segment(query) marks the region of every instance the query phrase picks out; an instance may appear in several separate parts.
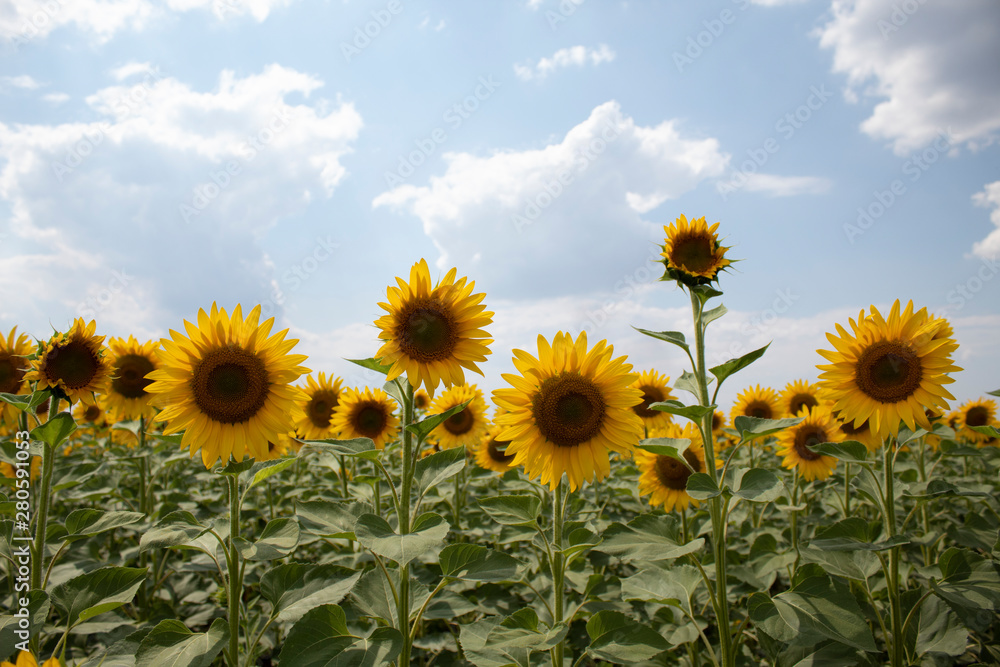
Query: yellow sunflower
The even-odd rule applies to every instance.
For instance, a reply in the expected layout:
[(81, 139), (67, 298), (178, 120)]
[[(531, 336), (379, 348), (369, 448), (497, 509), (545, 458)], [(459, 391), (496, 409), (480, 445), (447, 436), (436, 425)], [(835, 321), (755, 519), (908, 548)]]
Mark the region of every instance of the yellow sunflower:
[(780, 398), (774, 389), (767, 387), (761, 388), (759, 384), (755, 386), (747, 388), (737, 395), (737, 400), (731, 411), (730, 416), (734, 423), (737, 416), (748, 416), (767, 419), (777, 419), (782, 416), (782, 410)]
[(315, 378), (311, 374), (307, 379), (307, 384), (303, 389), (305, 398), (300, 405), (301, 412), (296, 424), (297, 428), (303, 439), (316, 440), (335, 438), (336, 434), (331, 425), (332, 415), (338, 404), (342, 389), (342, 379), (320, 372)]
[(837, 335), (828, 333), (827, 337), (835, 349), (817, 351), (831, 363), (817, 366), (821, 371), (820, 384), (828, 398), (834, 402), (833, 409), (856, 426), (867, 420), (874, 435), (883, 441), (887, 435), (897, 436), (901, 419), (911, 431), (918, 426), (932, 429), (924, 409), (948, 410), (946, 399), (955, 399), (943, 386), (954, 381), (945, 374), (962, 369), (953, 364), (951, 356), (958, 344), (951, 338), (951, 328), (945, 320), (928, 315), (926, 309), (914, 312), (912, 301), (900, 313), (900, 301), (896, 300), (886, 319), (873, 305), (867, 317), (862, 310), (857, 321), (850, 319), (851, 334), (838, 324)]
[(89, 437), (94, 440), (109, 428), (108, 416), (102, 401), (98, 401), (92, 404), (79, 403), (74, 406), (71, 413), (78, 428), (71, 436), (75, 438)]
[(96, 322), (85, 323), (82, 318), (77, 318), (69, 332), (54, 334), (48, 342), (42, 344), (40, 354), (32, 363), (32, 369), (25, 374), (24, 379), (29, 382), (37, 382), (37, 389), (53, 388), (62, 391), (71, 403), (81, 401), (89, 404), (96, 402), (95, 393), (102, 392), (111, 370), (103, 343), (105, 336), (95, 336)]
[(664, 278), (679, 281), (688, 286), (710, 283), (717, 280), (719, 271), (731, 265), (731, 261), (723, 257), (729, 248), (721, 246), (716, 231), (719, 226), (718, 222), (708, 228), (704, 217), (688, 221), (684, 215), (680, 215), (670, 226), (663, 226), (666, 237), (661, 255), (666, 269)]
[(975, 426), (984, 426), (993, 424), (997, 415), (997, 405), (995, 401), (989, 399), (981, 398), (966, 402), (958, 408), (958, 418), (956, 424), (957, 434), (968, 442), (974, 444), (985, 443), (990, 437), (971, 429)]
[(386, 376), (389, 382), (404, 373), (413, 388), (423, 387), (432, 392), (441, 381), (447, 386), (466, 383), (463, 368), (482, 374), (476, 363), (486, 360), (492, 340), (483, 328), (492, 323), (492, 314), (481, 303), (485, 294), (472, 294), (475, 284), (464, 277), (455, 282), (456, 269), (451, 269), (444, 278), (432, 286), (429, 269), (426, 260), (422, 259), (411, 268), (409, 283), (397, 278), (398, 286), (387, 287), (388, 303), (377, 304), (389, 313), (374, 322), (381, 330), (378, 337), (385, 342), (375, 356), (383, 364), (392, 366)]
[(724, 435), (723, 429), (727, 426), (727, 422), (725, 413), (719, 410), (715, 410), (713, 413), (712, 424), (712, 431), (714, 439), (718, 439)]
[(475, 461), (481, 467), (502, 474), (514, 468), (513, 462), (514, 456), (506, 453), (505, 449), (509, 443), (505, 441), (496, 439), (503, 427), (494, 424), (482, 438), (475, 452)]
[(110, 339), (108, 346), (110, 353), (111, 376), (105, 388), (106, 406), (114, 421), (127, 421), (142, 418), (151, 419), (156, 412), (146, 387), (153, 382), (146, 376), (160, 366), (156, 353), (160, 342), (151, 341), (141, 344), (131, 335), (126, 339), (117, 337)]
[(432, 400), (431, 396), (429, 395), (427, 391), (421, 388), (416, 390), (414, 393), (413, 402), (413, 406), (415, 410), (425, 411), (430, 407)]
[(430, 432), (428, 438), (438, 444), (443, 449), (465, 446), (472, 452), (489, 429), (491, 425), (486, 415), (487, 408), (483, 394), (475, 385), (456, 385), (445, 391), (433, 402), (428, 412), (429, 415), (440, 414), (467, 401), (471, 401), (463, 410), (451, 416)]
[(801, 379), (788, 383), (780, 395), (781, 417), (796, 417), (802, 409), (810, 410), (820, 404), (820, 398), (818, 386)]
[[(29, 651), (21, 651), (17, 656), (16, 664), (6, 661), (0, 663), (0, 667), (39, 667), (36, 659)], [(53, 656), (42, 664), (41, 667), (60, 667), (60, 663), (57, 657)]]
[(204, 465), (209, 469), (219, 459), (225, 466), (231, 456), (240, 462), (247, 453), (256, 460), (267, 459), (268, 442), (292, 429), (291, 421), (302, 391), (290, 384), (310, 370), (299, 365), (308, 357), (289, 353), (298, 340), (284, 340), (287, 330), (269, 336), (274, 319), (259, 324), (260, 306), (256, 306), (244, 320), (240, 304), (231, 315), (213, 303), (210, 313), (199, 310), (197, 325), (184, 321), (189, 338), (171, 329), (171, 339), (163, 338), (158, 353), (160, 368), (149, 375), (153, 382), (146, 388), (164, 408), (156, 420), (166, 423), (164, 434), (184, 431), (182, 442), (193, 455), (200, 448)]
[[(704, 446), (699, 430), (695, 424), (689, 422), (683, 429), (679, 425), (671, 424), (656, 437), (687, 438), (692, 442), (683, 454), (687, 466), (676, 459), (663, 455), (659, 455), (640, 449), (635, 449), (635, 460), (640, 472), (639, 483), (639, 496), (650, 495), (649, 502), (652, 507), (662, 506), (665, 512), (684, 510), (689, 506), (696, 506), (699, 502), (688, 495), (686, 488), (688, 479), (693, 472), (707, 472)], [(716, 460), (717, 468), (720, 461)]]
[(867, 420), (856, 426), (849, 422), (841, 419), (839, 413), (834, 412), (832, 413), (838, 424), (844, 440), (854, 440), (863, 443), (870, 453), (878, 450), (883, 444), (882, 440), (878, 438), (872, 433)]
[(331, 427), (345, 439), (365, 437), (373, 440), (377, 448), (381, 449), (395, 438), (399, 430), (400, 420), (396, 413), (396, 403), (381, 389), (367, 389), (359, 390), (347, 388), (340, 393), (340, 400), (331, 420)]
[[(40, 456), (32, 456), (30, 464), (30, 480), (35, 481), (39, 479), (41, 472), (41, 464), (42, 460)], [(9, 479), (17, 479), (17, 467), (13, 464), (4, 461), (0, 463), (0, 474)], [(23, 468), (24, 466), (19, 466)]]
[(610, 472), (609, 451), (629, 455), (642, 434), (642, 421), (632, 408), (642, 401), (642, 392), (632, 386), (636, 378), (624, 356), (612, 359), (613, 349), (604, 339), (588, 350), (586, 332), (580, 333), (575, 342), (568, 333), (558, 332), (551, 346), (543, 336), (538, 336), (538, 359), (522, 350), (514, 350), (514, 365), (522, 375), (506, 374), (502, 376), (514, 387), (494, 390), (494, 402), (509, 413), (498, 416), (496, 421), (504, 427), (499, 438), (510, 442), (505, 451), (514, 457), (513, 466), (523, 465), (529, 478), (539, 477), (554, 490), (565, 472), (573, 491), (585, 481), (604, 479)]
[(633, 386), (642, 392), (642, 402), (632, 408), (642, 420), (644, 425), (647, 429), (665, 426), (672, 422), (672, 415), (666, 412), (650, 409), (649, 405), (656, 402), (661, 402), (677, 398), (671, 393), (668, 383), (670, 378), (654, 370), (641, 372)]
[[(19, 394), (26, 389), (23, 381), (27, 370), (30, 365), (25, 357), (32, 352), (32, 345), (26, 333), (18, 334), (15, 326), (9, 333), (6, 339), (0, 336), (0, 393)], [(0, 402), (0, 425), (6, 424), (8, 428), (14, 428), (17, 423), (19, 412), (15, 407), (5, 402)]]
[(811, 450), (811, 446), (827, 442), (839, 442), (845, 439), (844, 433), (828, 407), (820, 405), (807, 412), (799, 414), (805, 418), (799, 424), (779, 432), (777, 456), (783, 457), (782, 466), (790, 470), (797, 468), (800, 476), (806, 481), (827, 479), (838, 463), (836, 458), (819, 454)]
[(288, 455), (290, 451), (297, 451), (292, 445), (294, 435), (294, 431), (289, 433), (278, 434), (274, 440), (268, 440), (268, 451), (267, 460), (277, 459), (282, 458)]

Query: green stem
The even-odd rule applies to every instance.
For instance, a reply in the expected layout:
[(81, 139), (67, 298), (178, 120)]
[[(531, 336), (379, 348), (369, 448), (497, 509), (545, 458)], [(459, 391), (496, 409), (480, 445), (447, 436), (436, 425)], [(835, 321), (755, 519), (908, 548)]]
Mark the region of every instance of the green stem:
[[(553, 550), (551, 554), (550, 564), (553, 583), (553, 606), (554, 612), (553, 627), (564, 621), (565, 590), (564, 592), (565, 559), (562, 552), (564, 520), (564, 500), (562, 482), (561, 478), (554, 492), (553, 527)], [(565, 646), (562, 640), (551, 651), (553, 667), (563, 667)]]
[(239, 667), (239, 646), (240, 612), (242, 593), (242, 584), (240, 562), (240, 555), (235, 541), (239, 535), (240, 509), (239, 487), (238, 476), (231, 474), (226, 475), (229, 490), (230, 510), (230, 539), (229, 543), (230, 555), (228, 562), (228, 577), (229, 589), (227, 599), (227, 608), (230, 630), (229, 663), (231, 667)]
[(338, 456), (338, 459), (340, 467), (340, 475), (342, 495), (345, 499), (349, 499), (349, 492), (347, 471), (346, 460), (346, 456)]
[(843, 503), (844, 509), (844, 514), (845, 518), (850, 516), (850, 492), (851, 470), (851, 465), (848, 461), (845, 465), (844, 501)]
[[(398, 527), (400, 535), (407, 535), (411, 529), (410, 507), (413, 476), (413, 436), (407, 427), (414, 422), (413, 398), (414, 388), (407, 383), (404, 396), (403, 415), (402, 458), (402, 475), (398, 514)], [(398, 629), (403, 637), (403, 645), (397, 663), (400, 667), (409, 667), (413, 638), (410, 631), (409, 620), (410, 598), (410, 579), (409, 564), (399, 566), (399, 582), (397, 606)]]
[[(800, 559), (798, 520), (798, 509), (791, 509), (791, 532), (792, 544), (795, 555), (795, 559), (792, 570), (792, 576), (798, 570)], [(800, 476), (798, 471), (798, 467), (795, 467), (793, 473), (793, 480), (792, 503), (793, 507), (797, 506), (799, 502), (800, 482)]]
[[(903, 617), (901, 603), (901, 595), (899, 579), (899, 561), (901, 547), (895, 546), (890, 549), (889, 568), (889, 579), (887, 583), (890, 605), (892, 632), (892, 639), (890, 648), (891, 667), (903, 667), (904, 662), (903, 657), (904, 644), (902, 632)], [(893, 471), (895, 443), (891, 440), (884, 445), (885, 519), (889, 539), (896, 537), (896, 514), (894, 500), (894, 476)]]
[[(49, 443), (43, 443), (42, 473), (38, 512), (34, 538), (34, 566), (31, 572), (31, 587), (34, 591), (43, 589), (42, 574), (45, 569), (44, 562), (46, 547), (46, 530), (51, 499), (50, 489), (54, 463), (54, 449)], [(58, 413), (60, 399), (53, 394), (50, 400), (48, 420), (54, 419)]]
[(454, 476), (453, 512), (453, 530), (460, 533), (461, 505), (462, 507), (461, 498), (462, 474), (460, 473)]

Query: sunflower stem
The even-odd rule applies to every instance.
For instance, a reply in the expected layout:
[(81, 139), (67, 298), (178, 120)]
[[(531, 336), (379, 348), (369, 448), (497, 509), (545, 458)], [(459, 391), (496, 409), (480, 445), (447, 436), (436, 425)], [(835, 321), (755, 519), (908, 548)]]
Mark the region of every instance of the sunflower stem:
[(795, 555), (795, 559), (792, 570), (792, 576), (797, 570), (799, 565), (800, 557), (798, 519), (798, 510), (794, 508), (798, 505), (800, 489), (800, 477), (797, 465), (793, 470), (793, 482), (791, 520), (791, 532), (792, 544)]
[(342, 495), (344, 499), (349, 499), (349, 494), (348, 479), (347, 475), (346, 456), (338, 456), (338, 460), (340, 468), (340, 476)]
[[(554, 491), (553, 526), (553, 548), (550, 564), (553, 583), (553, 627), (563, 621), (564, 613), (564, 593), (565, 559), (562, 552), (564, 519), (564, 503), (562, 479), (561, 478)], [(553, 667), (563, 667), (564, 661), (565, 642), (561, 641), (552, 648), (552, 661)]]
[[(892, 667), (903, 667), (904, 663), (903, 655), (904, 645), (902, 633), (902, 626), (903, 622), (899, 578), (899, 561), (901, 546), (895, 546), (890, 549), (889, 569), (887, 586), (890, 602), (890, 610), (892, 630), (892, 640), (889, 649)], [(889, 540), (896, 537), (896, 523), (894, 499), (894, 473), (893, 475), (895, 442), (892, 438), (883, 447), (884, 455), (885, 493), (885, 517)]]
[[(51, 499), (50, 489), (54, 463), (54, 449), (49, 443), (43, 443), (42, 472), (37, 521), (35, 529), (34, 560), (35, 565), (31, 573), (31, 589), (40, 591), (43, 587), (42, 573), (45, 571), (44, 562), (46, 547), (46, 530)], [(60, 398), (54, 394), (50, 398), (48, 421), (54, 419), (58, 414)]]
[(239, 535), (240, 509), (239, 484), (237, 474), (226, 474), (228, 484), (230, 507), (230, 538), (229, 542), (230, 556), (228, 560), (228, 577), (229, 589), (227, 597), (227, 610), (230, 630), (229, 663), (231, 667), (239, 667), (240, 606), (242, 595), (242, 582), (239, 551), (237, 547), (236, 540)]
[(845, 465), (844, 499), (844, 517), (850, 517), (850, 493), (851, 471), (851, 465), (848, 461)]
[[(413, 398), (414, 388), (407, 382), (404, 395), (402, 447), (402, 471), (401, 492), (399, 501), (398, 524), (399, 535), (404, 535), (410, 533), (410, 511), (411, 493), (414, 470), (412, 434), (407, 427), (414, 422)], [(409, 667), (413, 637), (411, 635), (409, 621), (410, 597), (410, 579), (409, 564), (399, 566), (399, 578), (397, 615), (398, 629), (403, 637), (403, 644), (397, 663), (398, 667)]]

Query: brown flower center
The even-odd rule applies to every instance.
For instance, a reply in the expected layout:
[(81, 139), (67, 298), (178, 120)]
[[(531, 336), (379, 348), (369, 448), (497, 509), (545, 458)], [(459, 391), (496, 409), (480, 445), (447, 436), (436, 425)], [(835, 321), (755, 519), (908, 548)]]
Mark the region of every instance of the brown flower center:
[(320, 389), (314, 393), (306, 407), (306, 413), (311, 423), (319, 429), (328, 429), (333, 411), (339, 403), (339, 397), (337, 393), (331, 390), (325, 389)]
[(70, 390), (84, 389), (94, 380), (100, 367), (100, 363), (96, 353), (85, 341), (73, 339), (66, 343), (54, 345), (45, 356), (44, 373), (50, 384), (55, 385), (61, 380), (64, 387)]
[(967, 410), (965, 417), (966, 425), (970, 427), (977, 426), (984, 426), (988, 424), (990, 415), (988, 409), (982, 406), (975, 406)]
[(414, 394), (414, 408), (420, 410), (426, 409), (430, 403), (429, 396), (422, 392)]
[(147, 395), (146, 388), (152, 381), (144, 377), (155, 369), (153, 364), (146, 356), (130, 354), (118, 358), (115, 363), (114, 377), (111, 382), (112, 390), (125, 398), (132, 399), (142, 398)]
[(713, 412), (712, 423), (711, 427), (714, 432), (721, 428), (724, 422), (724, 417), (721, 413), (717, 412)]
[(772, 419), (774, 415), (772, 407), (769, 403), (763, 400), (756, 399), (749, 402), (743, 410), (743, 415), (766, 419)]
[(506, 455), (505, 450), (501, 450), (498, 446), (502, 444), (505, 448), (509, 441), (499, 441), (494, 438), (487, 443), (487, 449), (489, 457), (494, 461), (505, 464), (509, 464), (515, 457), (512, 455)]
[(906, 400), (919, 388), (922, 377), (922, 369), (920, 359), (908, 344), (897, 340), (876, 342), (865, 348), (855, 365), (856, 383), (860, 390), (873, 399), (881, 403), (894, 403)]
[(458, 436), (468, 433), (473, 427), (475, 420), (474, 416), (468, 406), (467, 407), (446, 419), (443, 424), (444, 428), (453, 435)]
[(350, 417), (351, 428), (363, 437), (367, 437), (373, 440), (377, 439), (385, 430), (389, 417), (383, 405), (372, 402), (362, 402), (357, 405)]
[(803, 408), (812, 408), (818, 406), (818, 400), (812, 394), (806, 393), (801, 393), (793, 396), (790, 401), (789, 405), (791, 413), (793, 416), (798, 414)]
[(201, 412), (214, 421), (230, 424), (243, 423), (256, 416), (263, 408), (269, 393), (269, 383), (266, 368), (258, 356), (232, 343), (231, 345), (207, 352), (195, 365), (192, 373), (191, 386), (195, 402)]
[(811, 450), (812, 446), (829, 441), (825, 430), (822, 426), (814, 425), (806, 425), (798, 428), (795, 433), (794, 448), (799, 458), (808, 462), (816, 461), (820, 459), (821, 455)]
[(13, 394), (17, 394), (21, 387), (24, 369), (20, 362), (20, 359), (7, 353), (0, 353), (0, 392)]
[[(661, 485), (672, 490), (681, 491), (686, 490), (687, 481), (692, 472), (688, 467), (676, 459), (667, 456), (659, 455), (656, 460), (655, 469), (657, 477)], [(702, 472), (702, 466), (696, 454), (689, 449), (684, 451), (683, 455), (688, 464), (697, 472)]]
[(670, 254), (670, 262), (675, 268), (688, 273), (697, 274), (709, 273), (716, 263), (714, 240), (709, 235), (701, 234), (688, 234), (674, 239)]
[(534, 420), (541, 434), (548, 440), (561, 447), (572, 447), (587, 441), (599, 434), (603, 422), (605, 411), (605, 402), (599, 387), (590, 380), (576, 373), (563, 372), (559, 375), (546, 379), (534, 397), (532, 408)]
[(852, 436), (865, 433), (869, 431), (869, 425), (867, 419), (858, 427), (854, 427), (852, 421), (848, 421), (840, 423), (840, 429), (845, 435)]
[(649, 419), (664, 413), (649, 408), (649, 404), (665, 401), (664, 393), (660, 387), (645, 385), (638, 387), (643, 393), (641, 404), (633, 405), (633, 411), (643, 419)]
[(457, 326), (452, 313), (435, 298), (419, 298), (406, 305), (398, 317), (395, 336), (401, 351), (410, 358), (422, 363), (446, 359), (450, 357), (458, 341)]
[(89, 422), (94, 423), (102, 416), (102, 412), (101, 408), (95, 405), (88, 405), (83, 412), (83, 420)]

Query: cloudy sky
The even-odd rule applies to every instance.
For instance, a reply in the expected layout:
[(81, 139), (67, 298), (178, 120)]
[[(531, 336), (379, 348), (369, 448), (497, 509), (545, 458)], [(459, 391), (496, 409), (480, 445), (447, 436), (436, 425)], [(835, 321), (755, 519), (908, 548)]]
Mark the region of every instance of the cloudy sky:
[(681, 214), (717, 222), (738, 265), (720, 281), (729, 315), (711, 326), (708, 359), (715, 364), (774, 341), (767, 355), (723, 387), (723, 407), (748, 383), (781, 387), (795, 378), (815, 379), (826, 332), (864, 308), (910, 299), (952, 320), (961, 348), (954, 392), (961, 401), (1000, 387), (1000, 144), (1000, 5), (994, 0), (763, 0), (673, 1), (525, 0), (489, 3), (390, 0), (5, 0), (0, 6), (0, 332), (15, 326), (41, 337), (83, 315), (107, 335), (162, 336), (204, 307), (260, 304), (298, 339), (312, 369), (336, 372), (354, 386), (377, 380), (342, 360), (370, 356), (378, 349), (375, 321), (387, 286), (423, 257), (442, 275), (453, 266), (476, 283), (494, 314), (493, 355), (475, 381), (488, 390), (502, 385), (514, 347), (534, 351), (535, 337), (567, 330), (607, 339), (636, 366), (679, 377), (684, 361), (679, 350), (639, 335), (630, 328), (690, 331), (688, 303), (682, 292), (657, 281), (662, 227)]

